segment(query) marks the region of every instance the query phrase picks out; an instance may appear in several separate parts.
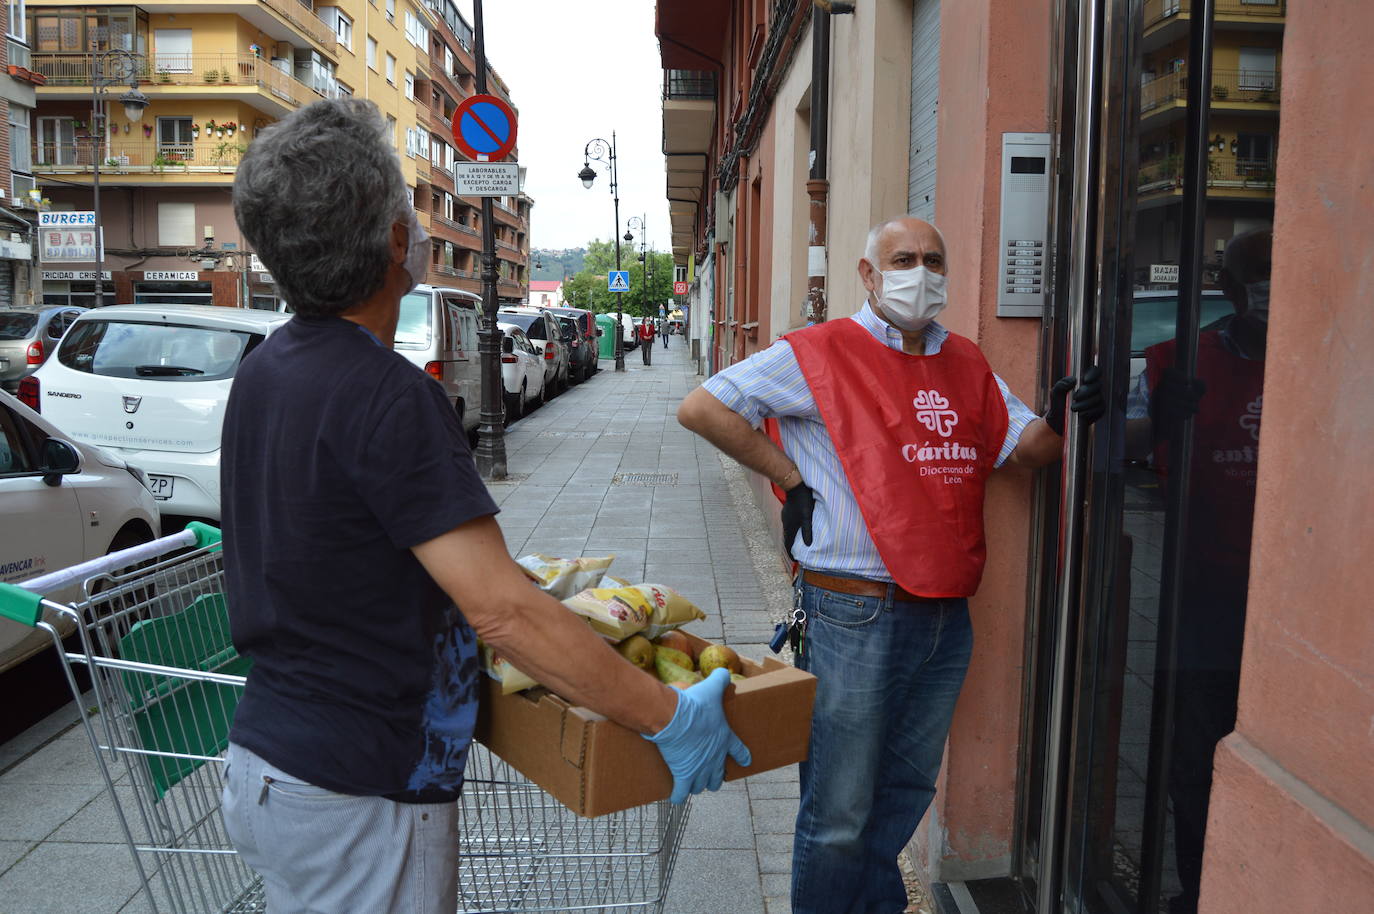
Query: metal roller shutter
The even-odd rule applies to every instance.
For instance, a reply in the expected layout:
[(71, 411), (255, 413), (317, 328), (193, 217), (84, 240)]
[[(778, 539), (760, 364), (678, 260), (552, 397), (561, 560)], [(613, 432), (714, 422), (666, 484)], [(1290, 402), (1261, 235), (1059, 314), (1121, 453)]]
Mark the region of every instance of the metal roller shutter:
[(909, 150), (908, 212), (928, 221), (935, 220), (937, 121), (939, 94), (940, 0), (915, 0), (913, 7), (912, 58), (911, 73), (911, 116)]

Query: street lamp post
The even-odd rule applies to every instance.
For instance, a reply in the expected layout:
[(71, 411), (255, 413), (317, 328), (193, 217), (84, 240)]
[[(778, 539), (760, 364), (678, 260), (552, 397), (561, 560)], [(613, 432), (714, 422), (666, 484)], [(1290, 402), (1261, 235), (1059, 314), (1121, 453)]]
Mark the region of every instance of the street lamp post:
[(642, 303), (645, 317), (649, 317), (648, 288), (648, 264), (646, 254), (647, 241), (646, 216), (641, 217), (631, 217), (627, 222), (627, 230), (624, 237), (627, 242), (631, 242), (635, 239), (633, 232), (637, 229), (639, 233), (639, 241), (640, 251), (638, 259), (641, 264), (641, 281), (643, 289)]
[(95, 306), (104, 307), (104, 281), (105, 253), (100, 198), (100, 168), (104, 160), (103, 143), (107, 128), (105, 90), (110, 86), (127, 83), (130, 90), (120, 96), (119, 100), (129, 121), (139, 123), (150, 100), (137, 88), (141, 62), (140, 56), (124, 49), (112, 49), (92, 55), (92, 113), (91, 124), (93, 155), (93, 190), (92, 208), (95, 225), (97, 253), (97, 267), (95, 277)]
[[(613, 196), (615, 219), (615, 230), (614, 241), (615, 245), (616, 271), (621, 270), (621, 244), (619, 231), (618, 198), (615, 133), (613, 132), (610, 142), (600, 138), (590, 140), (584, 148), (584, 167), (579, 173), (579, 178), (585, 188), (592, 188), (597, 172), (590, 168), (590, 161), (600, 161), (610, 168), (610, 189)], [(617, 292), (617, 327), (614, 339), (615, 372), (625, 372), (623, 344), (623, 322), (621, 293)]]

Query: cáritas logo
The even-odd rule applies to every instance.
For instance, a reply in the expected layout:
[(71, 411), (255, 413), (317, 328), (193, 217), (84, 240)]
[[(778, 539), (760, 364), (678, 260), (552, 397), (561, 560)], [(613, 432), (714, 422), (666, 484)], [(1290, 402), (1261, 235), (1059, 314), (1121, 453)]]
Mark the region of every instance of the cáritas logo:
[(959, 420), (957, 412), (950, 408), (950, 401), (935, 390), (919, 390), (913, 401), (916, 413), (917, 420), (929, 430), (943, 437), (949, 437)]

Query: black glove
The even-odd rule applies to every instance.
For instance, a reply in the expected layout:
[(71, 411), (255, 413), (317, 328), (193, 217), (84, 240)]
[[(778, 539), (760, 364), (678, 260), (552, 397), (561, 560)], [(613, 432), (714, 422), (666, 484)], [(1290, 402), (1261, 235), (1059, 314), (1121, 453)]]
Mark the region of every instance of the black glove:
[(812, 542), (812, 518), (815, 502), (813, 491), (803, 482), (787, 491), (785, 501), (781, 510), (781, 519), (783, 528), (784, 544), (790, 559), (792, 555), (792, 545), (796, 536), (800, 532), (804, 544), (810, 546)]
[(1157, 434), (1163, 436), (1172, 425), (1197, 414), (1201, 398), (1206, 393), (1206, 385), (1200, 378), (1191, 378), (1175, 365), (1165, 369), (1155, 390), (1151, 391), (1149, 409), (1151, 419)]
[(1070, 408), (1088, 424), (1094, 423), (1105, 414), (1106, 404), (1101, 385), (1101, 373), (1099, 367), (1095, 365), (1086, 370), (1081, 385), (1073, 375), (1061, 378), (1052, 387), (1049, 408), (1043, 419), (1057, 435), (1063, 436), (1064, 431), (1065, 407), (1065, 394), (1072, 390)]

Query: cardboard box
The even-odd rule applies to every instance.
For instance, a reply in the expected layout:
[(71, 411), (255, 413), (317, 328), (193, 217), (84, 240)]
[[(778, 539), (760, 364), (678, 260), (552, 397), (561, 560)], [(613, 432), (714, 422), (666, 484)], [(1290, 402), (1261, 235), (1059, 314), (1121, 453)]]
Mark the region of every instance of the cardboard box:
[[(543, 688), (502, 696), (499, 683), (485, 676), (476, 734), (480, 742), (574, 812), (585, 817), (595, 817), (664, 799), (671, 795), (672, 778), (656, 747), (637, 733), (583, 707), (574, 706)], [(727, 758), (726, 780), (732, 780), (802, 761), (807, 755), (816, 677), (768, 657), (761, 664), (742, 658), (746, 681), (734, 683), (724, 696), (723, 708), (734, 731), (751, 751), (752, 765), (745, 769)], [(699, 649), (708, 643), (684, 631)]]

